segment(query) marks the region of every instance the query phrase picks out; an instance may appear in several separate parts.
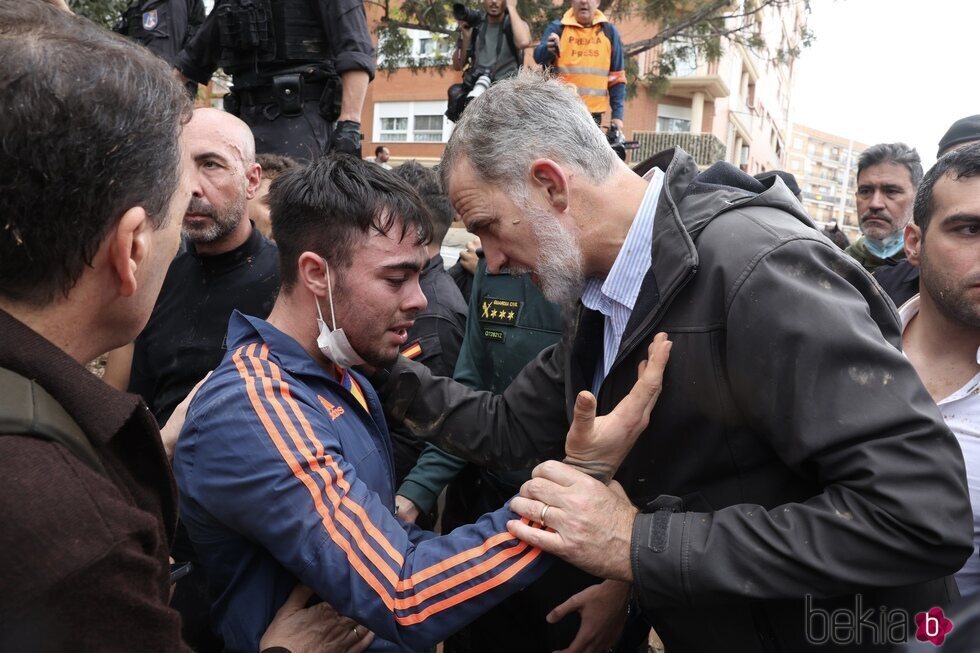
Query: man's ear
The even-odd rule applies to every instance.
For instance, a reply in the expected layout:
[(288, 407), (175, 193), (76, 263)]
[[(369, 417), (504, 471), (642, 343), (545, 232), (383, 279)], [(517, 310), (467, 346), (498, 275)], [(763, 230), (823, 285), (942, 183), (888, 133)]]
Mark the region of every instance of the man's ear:
[(141, 265), (146, 264), (150, 246), (149, 237), (153, 227), (145, 210), (137, 206), (126, 211), (110, 233), (109, 240), (109, 264), (119, 282), (119, 294), (124, 297), (130, 297), (135, 293), (138, 287), (137, 273)]
[[(316, 253), (309, 251), (305, 251), (298, 257), (298, 281), (319, 296), (327, 296), (327, 271), (324, 263), (325, 259)], [(335, 276), (335, 270), (331, 268), (330, 272), (332, 277)], [(336, 278), (331, 280), (336, 286)]]
[(921, 248), (923, 243), (922, 232), (919, 226), (911, 222), (905, 227), (904, 236), (904, 248), (907, 260), (912, 265), (916, 267), (920, 265)]
[(246, 195), (246, 199), (249, 200), (253, 199), (257, 194), (262, 178), (262, 171), (261, 166), (257, 163), (252, 163), (251, 165), (247, 165), (245, 171), (247, 182)]
[(544, 193), (549, 203), (556, 211), (563, 212), (568, 208), (569, 199), (568, 194), (569, 180), (564, 170), (555, 162), (549, 159), (538, 159), (531, 163), (529, 174), (530, 188)]

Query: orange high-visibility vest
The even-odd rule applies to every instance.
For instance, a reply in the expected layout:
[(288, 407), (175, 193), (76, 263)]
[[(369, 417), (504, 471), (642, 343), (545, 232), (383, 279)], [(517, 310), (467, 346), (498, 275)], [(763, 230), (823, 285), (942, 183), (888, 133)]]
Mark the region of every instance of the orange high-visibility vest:
[(576, 86), (577, 92), (591, 113), (602, 113), (610, 108), (608, 88), (611, 84), (625, 82), (625, 73), (621, 71), (610, 71), (613, 44), (601, 26), (607, 20), (600, 10), (596, 12), (593, 25), (589, 27), (582, 27), (574, 17), (574, 12), (570, 8), (560, 21), (563, 27), (560, 39), (559, 55), (554, 68), (562, 79)]

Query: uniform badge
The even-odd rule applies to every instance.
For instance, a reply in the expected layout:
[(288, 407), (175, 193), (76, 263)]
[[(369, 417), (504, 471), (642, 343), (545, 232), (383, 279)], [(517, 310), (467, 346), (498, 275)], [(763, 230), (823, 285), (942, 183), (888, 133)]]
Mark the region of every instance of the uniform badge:
[(155, 29), (159, 22), (157, 9), (142, 13), (142, 24), (144, 29), (148, 31)]
[(422, 348), (420, 342), (416, 342), (402, 351), (401, 350), (401, 355), (409, 359), (414, 359), (422, 354)]
[(483, 333), (484, 338), (492, 342), (504, 343), (506, 338), (506, 334), (501, 331), (496, 329), (484, 328)]
[(480, 301), (480, 314), (479, 319), (483, 322), (488, 322), (510, 326), (516, 326), (518, 316), (520, 312), (521, 302), (514, 300), (498, 299), (486, 297)]

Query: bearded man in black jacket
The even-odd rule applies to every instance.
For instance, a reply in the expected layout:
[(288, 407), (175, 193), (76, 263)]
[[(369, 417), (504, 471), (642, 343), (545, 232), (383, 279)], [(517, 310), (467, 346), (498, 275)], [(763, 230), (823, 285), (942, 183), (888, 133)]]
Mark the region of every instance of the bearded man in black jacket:
[[(894, 308), (863, 268), (818, 232), (781, 180), (766, 187), (723, 161), (700, 173), (692, 157), (678, 149), (660, 153), (631, 171), (616, 158), (574, 93), (531, 72), (494, 85), (470, 106), (449, 140), (441, 167), (450, 199), (469, 230), (481, 237), (489, 270), (531, 270), (549, 299), (567, 304), (574, 313), (559, 344), (541, 353), (501, 396), (474, 392), (403, 359), (376, 377), (392, 423), (402, 422), (448, 451), (483, 465), (514, 470), (545, 460), (512, 503), (513, 510), (550, 528), (546, 531), (513, 522), (512, 533), (606, 580), (579, 596), (578, 610), (613, 603), (630, 583), (637, 606), (671, 651), (801, 650), (829, 638), (824, 616), (850, 610), (853, 625), (866, 614), (905, 616), (897, 629), (833, 631), (834, 638), (856, 650), (914, 636), (914, 614), (949, 602), (959, 594), (951, 577), (971, 552), (971, 512), (960, 449), (900, 348), (901, 330)], [(570, 419), (606, 414), (633, 385), (652, 336), (667, 331), (673, 345), (660, 400), (636, 444), (622, 443), (620, 468), (593, 469), (595, 478), (559, 462)]]

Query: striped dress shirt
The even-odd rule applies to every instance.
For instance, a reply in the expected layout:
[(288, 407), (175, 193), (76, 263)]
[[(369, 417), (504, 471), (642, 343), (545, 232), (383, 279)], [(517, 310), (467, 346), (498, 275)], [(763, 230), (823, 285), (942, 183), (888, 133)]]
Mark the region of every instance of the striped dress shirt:
[(596, 396), (615, 358), (645, 276), (651, 265), (652, 235), (656, 210), (664, 179), (664, 172), (654, 167), (644, 178), (649, 182), (648, 187), (622, 247), (605, 280), (591, 279), (586, 282), (581, 302), (588, 308), (599, 312), (605, 316), (603, 352), (593, 378), (592, 391)]

